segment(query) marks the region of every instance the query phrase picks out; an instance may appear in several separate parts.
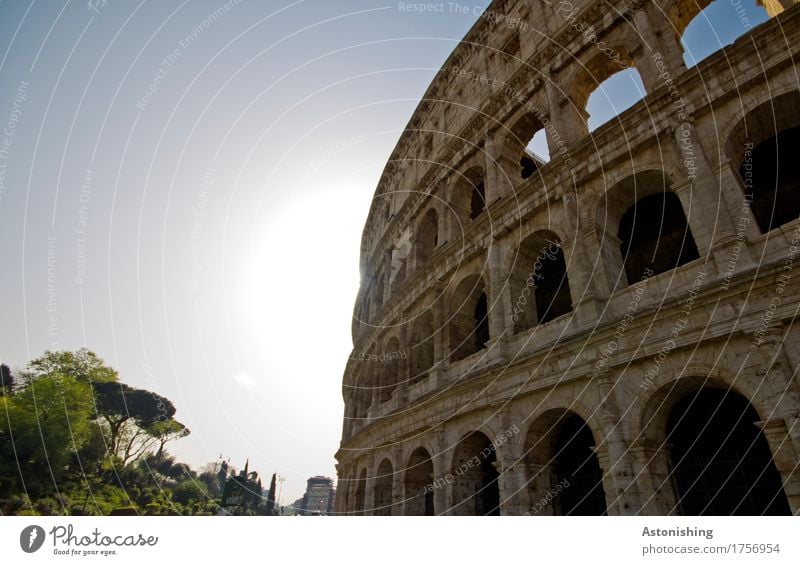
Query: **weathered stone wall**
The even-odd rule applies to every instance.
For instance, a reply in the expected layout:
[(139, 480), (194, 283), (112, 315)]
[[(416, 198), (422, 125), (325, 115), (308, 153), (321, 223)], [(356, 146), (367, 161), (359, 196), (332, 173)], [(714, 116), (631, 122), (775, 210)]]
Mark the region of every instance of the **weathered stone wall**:
[[(492, 465), (498, 472), (500, 514), (546, 513), (558, 485), (541, 442), (556, 414), (577, 414), (592, 432), (608, 514), (663, 514), (679, 512), (669, 476), (666, 431), (668, 410), (682, 397), (701, 388), (727, 388), (744, 396), (757, 411), (792, 513), (800, 514), (800, 381), (800, 329), (794, 322), (800, 295), (799, 219), (762, 234), (745, 200), (740, 169), (746, 139), (743, 118), (771, 103), (776, 123), (797, 123), (800, 97), (796, 59), (800, 50), (800, 9), (785, 0), (764, 3), (773, 18), (690, 70), (684, 66), (679, 38), (688, 23), (708, 2), (609, 2), (546, 3), (496, 0), (452, 55), (425, 95), (383, 174), (362, 239), (362, 286), (354, 313), (354, 350), (344, 374), (345, 421), (338, 463), (337, 512), (388, 514), (422, 513), (419, 485), (428, 477), (427, 502), (437, 514), (464, 513), (456, 500), (463, 461), (457, 459), (458, 447), (470, 433), (481, 432), (492, 441)], [(625, 209), (652, 188), (656, 177), (679, 199), (700, 258), (642, 281), (626, 280), (616, 230)], [(572, 312), (522, 330), (515, 310), (523, 297), (524, 278), (514, 276), (523, 242), (541, 232), (564, 254)], [(592, 89), (615, 72), (635, 66), (648, 92), (644, 100), (589, 135), (584, 108)], [(463, 359), (453, 361), (460, 334), (451, 328), (471, 312), (481, 291), (488, 300), (488, 343)], [(551, 160), (525, 180), (519, 175), (519, 151), (539, 127), (546, 131)], [(486, 210), (471, 220), (467, 195), (478, 178), (484, 183)], [(484, 454), (473, 463), (490, 470)]]

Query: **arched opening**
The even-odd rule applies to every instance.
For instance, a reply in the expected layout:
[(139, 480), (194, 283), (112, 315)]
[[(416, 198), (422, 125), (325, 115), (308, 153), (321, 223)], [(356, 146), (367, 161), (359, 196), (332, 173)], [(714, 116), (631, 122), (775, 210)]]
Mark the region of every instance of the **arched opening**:
[(392, 514), (393, 469), (391, 463), (388, 459), (383, 459), (380, 464), (374, 481), (373, 504), (373, 515), (380, 516), (387, 516)]
[(754, 424), (760, 420), (756, 411), (746, 398), (734, 391), (718, 389), (703, 388), (678, 400), (669, 412), (666, 442), (671, 445), (670, 460), (678, 507), (683, 515), (787, 515), (791, 514), (780, 476), (775, 466), (769, 446), (760, 429)]
[[(532, 176), (545, 164), (549, 161), (549, 152), (546, 139), (546, 133), (542, 122), (535, 113), (531, 112), (519, 118), (509, 132), (506, 140), (502, 159), (511, 164), (510, 169), (517, 168), (520, 180), (525, 180)], [(512, 182), (518, 179), (511, 177)]]
[(596, 212), (596, 224), (600, 240), (603, 263), (607, 270), (610, 289), (637, 283), (647, 277), (664, 272), (698, 258), (699, 254), (679, 198), (672, 192), (670, 178), (661, 170), (646, 170), (625, 178), (607, 191)]
[(353, 510), (354, 514), (363, 514), (365, 509), (366, 497), (366, 482), (367, 478), (366, 473), (366, 469), (362, 469), (362, 470), (356, 483), (354, 494), (354, 499)]
[(588, 116), (588, 130), (592, 132), (633, 106), (646, 96), (646, 91), (641, 77), (635, 68), (628, 68), (614, 74), (598, 85), (589, 97), (586, 106), (586, 112)]
[(704, 59), (728, 45), (760, 24), (770, 19), (767, 11), (755, 0), (736, 0), (735, 2), (722, 0), (711, 1), (707, 0), (682, 0), (674, 3), (668, 13), (684, 51), (684, 61), (687, 67), (692, 67)]
[(431, 516), (435, 515), (433, 491), (433, 464), (429, 453), (425, 448), (419, 447), (411, 454), (405, 474), (405, 515), (414, 516)]
[(596, 443), (590, 428), (581, 417), (570, 411), (553, 410), (542, 415), (533, 423), (526, 437), (526, 460), (531, 473), (528, 484), (531, 489), (531, 513), (539, 515), (605, 515), (607, 512), (602, 473), (594, 450)]
[(376, 283), (374, 289), (373, 304), (374, 310), (373, 315), (377, 314), (383, 306), (384, 300), (384, 282), (385, 278), (383, 269), (377, 276)]
[(800, 148), (800, 92), (793, 91), (765, 102), (747, 114), (734, 129), (727, 144), (727, 152), (741, 179), (745, 196), (761, 232), (765, 233), (798, 218), (800, 214), (800, 165), (796, 157)]
[(450, 337), (450, 361), (459, 361), (485, 348), (489, 340), (488, 303), (483, 280), (477, 276), (470, 276), (463, 280), (454, 293), (451, 300)]
[(510, 280), (513, 304), (513, 318), (516, 332), (521, 332), (538, 324), (542, 324), (573, 311), (565, 260), (558, 236), (549, 231), (537, 231), (526, 238), (521, 244), (515, 261)]
[(389, 401), (397, 387), (400, 370), (400, 359), (399, 353), (400, 347), (398, 339), (393, 337), (386, 342), (384, 351), (379, 354), (378, 361), (381, 366), (381, 378), (379, 395), (379, 399), (381, 403)]
[(744, 161), (740, 168), (740, 174), (745, 183), (745, 194), (752, 203), (750, 208), (763, 234), (796, 219), (800, 214), (800, 166), (796, 157), (800, 154), (800, 127), (794, 127), (783, 131), (755, 146), (752, 151), (751, 162)]
[(413, 324), (412, 337), (412, 342), (410, 348), (410, 357), (411, 367), (410, 384), (412, 385), (425, 379), (434, 364), (434, 340), (433, 317), (431, 311), (425, 311), (417, 317)]
[(427, 211), (418, 227), (415, 240), (415, 261), (417, 269), (421, 269), (429, 262), (430, 258), (439, 242), (439, 223), (438, 214), (436, 210), (432, 208)]
[(450, 203), (460, 222), (465, 225), (478, 217), (486, 209), (486, 199), (484, 173), (483, 169), (478, 166), (474, 166), (456, 180), (453, 188), (453, 192)]
[(648, 268), (655, 275), (668, 271), (700, 257), (686, 219), (680, 200), (674, 192), (665, 192), (651, 194), (640, 199), (624, 213), (620, 221), (618, 235), (620, 242), (620, 251), (624, 259), (625, 273), (629, 282), (638, 281), (644, 277)]
[(452, 494), (453, 506), (452, 511), (453, 515), (472, 516), (499, 515), (499, 493), (498, 480), (499, 474), (495, 467), (496, 457), (495, 448), (487, 436), (480, 432), (473, 432), (467, 436), (456, 446), (453, 457), (452, 476)]

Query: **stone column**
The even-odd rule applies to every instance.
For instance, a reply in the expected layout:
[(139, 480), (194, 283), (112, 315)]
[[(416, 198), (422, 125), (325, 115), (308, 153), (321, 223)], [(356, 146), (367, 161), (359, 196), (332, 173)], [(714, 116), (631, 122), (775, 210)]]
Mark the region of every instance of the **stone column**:
[(664, 516), (679, 513), (676, 507), (676, 495), (670, 480), (669, 465), (669, 450), (672, 446), (668, 444), (659, 446), (654, 442), (645, 438), (640, 438), (631, 444), (629, 450), (632, 456), (636, 482), (642, 503), (640, 513), (642, 515)]
[(576, 140), (585, 136), (588, 132), (586, 124), (580, 120), (580, 116), (565, 95), (559, 88), (556, 74), (551, 71), (545, 79), (545, 85), (549, 109), (549, 123), (546, 131), (549, 153), (553, 160), (564, 153)]
[(409, 382), (411, 373), (409, 349), (408, 345), (409, 341), (409, 325), (405, 318), (401, 318), (400, 322), (401, 326), (399, 332), (399, 343), (400, 349), (398, 363), (399, 365), (397, 373), (397, 384), (394, 392), (394, 396), (397, 400), (397, 408), (403, 408), (407, 403)]
[(607, 512), (609, 516), (615, 516), (619, 515), (619, 508), (614, 496), (615, 490), (615, 483), (613, 475), (611, 471), (612, 465), (610, 458), (608, 445), (599, 445), (594, 447), (593, 451), (598, 461), (599, 466), (602, 472), (603, 491), (605, 495)]
[(800, 514), (800, 392), (789, 361), (783, 346), (785, 330), (781, 325), (769, 327), (765, 332), (754, 335), (754, 345), (761, 357), (761, 361), (755, 365), (758, 382), (762, 383), (760, 389), (764, 397), (762, 403), (766, 405), (761, 412), (766, 411), (772, 416), (769, 420), (758, 423), (770, 447), (775, 464), (782, 477), (785, 492), (793, 514)]
[(368, 382), (371, 389), (371, 402), (367, 414), (368, 423), (375, 418), (379, 410), (380, 405), (381, 379), (381, 367), (379, 362), (370, 358), (367, 372), (369, 376)]
[(784, 421), (788, 436), (786, 438), (791, 445), (795, 454), (795, 465), (800, 461), (800, 407), (800, 390), (783, 347), (785, 330), (779, 324), (769, 328), (762, 334), (754, 336), (755, 346), (760, 354), (762, 361), (756, 365), (758, 382), (762, 383), (760, 390), (768, 406), (766, 408), (773, 417)]
[(447, 445), (444, 430), (437, 428), (434, 432), (434, 438), (433, 445), (435, 453), (431, 454), (433, 469), (433, 491), (434, 511), (435, 515), (451, 515), (452, 497), (452, 481), (448, 480), (450, 477), (450, 460), (452, 451), (451, 446)]
[(387, 304), (391, 295), (392, 282), (391, 278), (392, 266), (393, 250), (391, 247), (384, 252), (384, 278), (383, 295), (382, 300), (383, 304)]
[(680, 199), (693, 237), (701, 257), (707, 256), (721, 244), (732, 243), (735, 238), (733, 223), (726, 204), (720, 200), (717, 181), (705, 155), (702, 145), (699, 143), (697, 133), (690, 117), (686, 117), (685, 121), (672, 129), (674, 145), (679, 168), (685, 175), (684, 179), (678, 182), (673, 188)]
[(503, 149), (504, 137), (502, 128), (495, 131), (487, 133), (484, 140), (485, 166), (485, 192), (487, 205), (507, 196), (513, 192), (512, 176)]
[(612, 514), (612, 506), (616, 515), (637, 515), (642, 507), (638, 490), (634, 477), (633, 464), (628, 446), (623, 437), (619, 413), (619, 401), (616, 394), (615, 379), (611, 371), (603, 371), (597, 378), (598, 387), (601, 395), (601, 416), (606, 432), (606, 436), (602, 443), (607, 450), (608, 467), (602, 467), (604, 471), (604, 488), (606, 485), (605, 474), (611, 476), (607, 486), (610, 490), (605, 490), (609, 514)]
[[(790, 429), (784, 419), (777, 418), (755, 423), (760, 429), (768, 443), (773, 456), (773, 461), (782, 478), (783, 488), (793, 515), (800, 515), (800, 465), (798, 465), (798, 457), (791, 438)], [(800, 424), (795, 421), (795, 428)]]
[(500, 412), (498, 419), (502, 430), (500, 438), (495, 439), (499, 442), (502, 437), (503, 443), (495, 446), (497, 462), (495, 466), (500, 474), (498, 480), (498, 485), (500, 501), (500, 514), (506, 516), (517, 516), (522, 515), (526, 512), (529, 505), (525, 474), (525, 466), (523, 458), (524, 448), (522, 435), (519, 428), (513, 420), (510, 409), (505, 409)]
[[(641, 74), (648, 93), (653, 91), (670, 78), (674, 80), (685, 68), (683, 57), (683, 50), (679, 42), (675, 39), (674, 31), (668, 21), (661, 12), (653, 14), (650, 2), (641, 1), (633, 5), (629, 16), (642, 39), (642, 48), (641, 55), (635, 59), (636, 65)], [(666, 71), (670, 76), (661, 76)]]
[(436, 387), (442, 386), (446, 381), (447, 369), (448, 341), (449, 343), (448, 327), (446, 325), (447, 318), (446, 307), (446, 301), (444, 295), (445, 284), (441, 281), (437, 281), (432, 285), (431, 290), (435, 297), (435, 302), (431, 305), (433, 322), (434, 363), (433, 367), (429, 372), (429, 377)]
[(400, 516), (405, 515), (405, 492), (403, 478), (405, 474), (405, 458), (404, 451), (401, 445), (396, 445), (392, 450), (394, 460), (392, 494), (392, 503), (391, 514), (395, 516)]
[(513, 327), (510, 314), (511, 310), (511, 294), (509, 281), (511, 257), (510, 240), (501, 236), (494, 236), (488, 252), (488, 284), (487, 295), (489, 307), (489, 331), (490, 337), (489, 348), (495, 350), (494, 346), (498, 340), (503, 340), (513, 335)]
[(532, 463), (525, 463), (524, 467), (526, 475), (525, 482), (527, 485), (527, 507), (524, 513), (536, 516), (551, 516), (555, 514), (553, 503), (553, 498), (558, 494), (552, 491), (553, 480), (552, 480), (550, 467), (545, 465)]
[(571, 191), (566, 191), (562, 197), (562, 203), (565, 221), (565, 232), (571, 235), (572, 239), (561, 241), (560, 246), (564, 255), (573, 310), (580, 325), (595, 324), (603, 309), (603, 302), (600, 297), (609, 294), (604, 286), (599, 286), (598, 281), (603, 277), (592, 277), (590, 270), (595, 263), (591, 256), (589, 248), (591, 238), (582, 230), (577, 199), (577, 195)]
[(374, 511), (375, 503), (375, 484), (376, 480), (375, 473), (376, 473), (374, 455), (370, 454), (367, 461), (367, 473), (365, 486), (364, 507), (364, 515), (369, 516), (375, 515)]

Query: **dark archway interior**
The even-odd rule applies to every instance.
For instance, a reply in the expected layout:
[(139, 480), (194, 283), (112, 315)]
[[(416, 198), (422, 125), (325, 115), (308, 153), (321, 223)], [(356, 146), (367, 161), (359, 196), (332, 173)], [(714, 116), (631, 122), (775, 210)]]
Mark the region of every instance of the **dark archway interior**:
[(542, 251), (542, 257), (539, 261), (538, 276), (536, 280), (535, 300), (539, 323), (542, 324), (572, 311), (572, 304), (567, 275), (566, 265), (563, 252), (560, 247), (551, 246)]
[(426, 214), (420, 224), (416, 238), (416, 268), (421, 269), (429, 262), (430, 258), (438, 244), (438, 214), (435, 209), (431, 209)]
[(453, 477), (453, 513), (457, 515), (498, 516), (500, 500), (498, 482), (499, 474), (494, 465), (496, 461), (495, 449), (488, 437), (482, 433), (476, 432), (466, 437), (457, 447), (454, 456), (452, 473)]
[(569, 414), (562, 420), (557, 434), (554, 449), (555, 456), (554, 467), (556, 483), (566, 485), (557, 493), (555, 509), (559, 515), (587, 515), (592, 516), (605, 515), (607, 511), (602, 479), (603, 475), (594, 451), (595, 441), (587, 424), (577, 415)]
[(473, 188), (471, 196), (470, 219), (473, 220), (477, 218), (485, 209), (486, 204), (485, 201), (485, 185), (483, 180), (473, 181)]
[(751, 209), (762, 233), (766, 233), (771, 230), (798, 218), (800, 214), (800, 164), (797, 159), (800, 154), (800, 127), (795, 127), (784, 131), (757, 145), (753, 150), (750, 163), (746, 157), (740, 168), (740, 174), (745, 184), (745, 193), (751, 202)]
[(489, 338), (488, 309), (485, 288), (481, 279), (476, 276), (470, 276), (463, 280), (451, 298), (452, 313), (449, 323), (449, 339), (450, 361), (455, 362), (466, 358), (484, 348)]
[(488, 305), (487, 297), (485, 293), (481, 293), (477, 300), (474, 313), (475, 341), (475, 351), (479, 351), (484, 348), (489, 340)]
[(392, 514), (392, 505), (393, 471), (391, 463), (388, 460), (384, 459), (379, 466), (377, 475), (375, 479), (374, 494), (374, 507), (373, 514), (387, 516)]
[(672, 474), (681, 513), (685, 515), (790, 515), (790, 511), (779, 473), (775, 467), (769, 447), (760, 430), (753, 424), (759, 420), (758, 414), (746, 398), (732, 391), (709, 389), (702, 389), (678, 401), (671, 411), (667, 424), (668, 442), (672, 443), (671, 456)]
[(364, 512), (365, 506), (366, 480), (366, 470), (362, 470), (356, 485), (354, 505), (354, 512), (360, 514)]
[(661, 192), (641, 198), (623, 214), (619, 226), (620, 251), (624, 259), (624, 267), (628, 282), (632, 284), (644, 277), (646, 269), (651, 269), (654, 275), (669, 271), (700, 257), (689, 227), (679, 198), (673, 192)]
[(405, 484), (405, 515), (422, 516), (435, 516), (433, 491), (431, 487), (433, 483), (433, 466), (429, 453), (423, 448), (418, 448), (411, 455), (406, 473)]
[(521, 175), (522, 179), (527, 179), (531, 177), (538, 169), (538, 164), (533, 158), (526, 154), (524, 154), (521, 159), (520, 162)]

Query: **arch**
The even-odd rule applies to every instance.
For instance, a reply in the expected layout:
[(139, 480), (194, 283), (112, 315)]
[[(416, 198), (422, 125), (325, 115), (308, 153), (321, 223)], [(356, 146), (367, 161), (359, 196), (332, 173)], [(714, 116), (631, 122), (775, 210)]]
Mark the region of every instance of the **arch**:
[(664, 11), (673, 31), (675, 40), (680, 41), (685, 31), (689, 25), (713, 0), (674, 0), (664, 7)]
[(399, 359), (400, 345), (399, 340), (395, 337), (391, 337), (385, 343), (384, 349), (378, 357), (378, 361), (381, 367), (380, 370), (381, 376), (380, 380), (379, 401), (382, 403), (388, 402), (391, 398), (398, 385), (400, 372), (400, 357)]
[(392, 515), (392, 510), (393, 500), (392, 496), (393, 492), (393, 468), (391, 463), (387, 457), (381, 461), (378, 467), (373, 489), (373, 515), (380, 516)]
[(415, 266), (417, 270), (422, 269), (429, 261), (435, 249), (439, 244), (439, 216), (436, 208), (430, 208), (424, 215), (419, 223), (415, 234), (414, 249), (414, 256)]
[(434, 331), (433, 316), (430, 310), (427, 310), (422, 313), (414, 320), (411, 333), (411, 342), (409, 350), (411, 368), (410, 381), (412, 385), (423, 380), (427, 377), (430, 370), (434, 365)]
[(605, 495), (603, 488), (603, 474), (594, 450), (597, 443), (590, 427), (582, 417), (569, 409), (551, 409), (534, 420), (527, 432), (525, 440), (525, 459), (529, 473), (528, 484), (532, 492), (530, 513), (548, 515), (605, 515), (607, 511)]
[(517, 177), (510, 179), (514, 181), (524, 180), (532, 176), (544, 165), (549, 161), (549, 151), (545, 140), (542, 144), (542, 137), (545, 133), (545, 127), (540, 116), (533, 112), (528, 112), (517, 119), (507, 134), (503, 150), (503, 160), (507, 161), (515, 167), (518, 173)]
[(366, 497), (366, 489), (367, 473), (366, 468), (363, 468), (356, 483), (356, 487), (354, 491), (354, 499), (353, 510), (354, 514), (363, 514), (365, 509)]
[(742, 118), (731, 132), (726, 143), (726, 152), (733, 166), (738, 172), (744, 194), (762, 234), (796, 219), (800, 216), (800, 166), (796, 158), (800, 145), (800, 92), (794, 90), (773, 98), (752, 109)]
[(449, 323), (450, 361), (459, 361), (485, 348), (489, 338), (488, 307), (486, 287), (482, 278), (476, 275), (472, 275), (463, 279), (454, 292), (450, 300), (450, 319)]
[(452, 189), (450, 204), (462, 226), (468, 224), (482, 214), (486, 207), (485, 176), (484, 169), (478, 165), (474, 165), (456, 179)]
[(531, 234), (523, 240), (519, 247), (510, 278), (513, 306), (514, 331), (518, 333), (539, 324), (543, 324), (572, 311), (572, 304), (565, 259), (559, 237), (550, 230), (540, 230)]
[[(586, 132), (593, 130), (631, 106), (646, 95), (646, 90), (627, 47), (616, 43), (612, 45), (604, 44), (603, 50), (594, 50), (594, 55), (582, 66), (578, 66), (572, 76), (567, 90), (572, 102), (572, 111), (577, 113)], [(636, 88), (638, 94), (632, 98), (620, 98), (626, 91), (619, 92), (619, 81), (625, 81)], [(595, 116), (592, 120), (588, 110), (590, 100), (610, 103), (611, 110), (595, 110)], [(595, 101), (592, 108), (598, 107)]]
[(661, 170), (647, 170), (632, 175), (619, 182), (607, 192), (597, 211), (597, 222), (604, 262), (608, 268), (611, 286), (633, 284), (648, 276), (653, 276), (670, 270), (698, 258), (699, 254), (679, 198), (672, 190), (669, 177)]
[[(718, 0), (700, 0), (688, 2), (676, 2), (668, 13), (676, 26), (676, 36), (679, 40), (682, 48), (684, 61), (687, 67), (691, 67), (728, 45), (734, 43), (736, 39), (747, 33), (755, 26), (767, 20), (769, 16), (766, 9), (753, 0), (741, 0), (737, 2)], [(748, 25), (742, 25), (741, 17), (746, 17)]]
[(500, 500), (498, 483), (499, 473), (495, 467), (496, 459), (495, 447), (489, 438), (484, 433), (475, 431), (468, 434), (457, 444), (454, 450), (451, 470), (452, 484), (452, 514), (466, 516), (499, 515), (499, 506)]
[(687, 515), (783, 515), (791, 513), (780, 475), (775, 466), (769, 446), (762, 432), (755, 424), (761, 419), (757, 410), (746, 396), (714, 378), (689, 377), (677, 380), (663, 386), (649, 399), (644, 412), (647, 418), (644, 429), (645, 435), (658, 443), (667, 454), (668, 468), (657, 474), (666, 477), (659, 488), (674, 489), (675, 507), (672, 512)]
[(587, 116), (587, 125), (590, 132), (594, 131), (603, 125), (633, 106), (646, 96), (646, 87), (637, 69), (631, 67), (617, 72), (602, 81), (587, 99), (585, 109)]
[(423, 447), (417, 447), (410, 456), (405, 472), (405, 515), (418, 516), (435, 516), (433, 489), (433, 463), (429, 452)]

